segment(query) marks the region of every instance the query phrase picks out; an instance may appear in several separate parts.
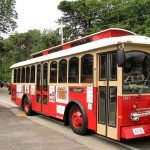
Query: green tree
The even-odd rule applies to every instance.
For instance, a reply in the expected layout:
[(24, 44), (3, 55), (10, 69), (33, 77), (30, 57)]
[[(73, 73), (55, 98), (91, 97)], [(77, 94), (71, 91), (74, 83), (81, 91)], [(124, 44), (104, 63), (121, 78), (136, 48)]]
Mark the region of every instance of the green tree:
[(58, 5), (58, 9), (62, 11), (63, 13), (63, 17), (59, 20), (63, 20), (63, 22), (65, 25), (64, 32), (65, 30), (65, 39), (69, 39), (68, 38), (72, 33), (72, 38), (78, 38), (78, 36), (82, 36), (87, 34), (91, 32), (91, 30), (99, 17), (98, 12), (99, 1), (97, 0), (80, 0), (76, 1), (63, 1)]
[(41, 35), (42, 41), (43, 42), (45, 47), (43, 48), (47, 48), (55, 46), (60, 44), (61, 42), (60, 43), (61, 38), (60, 40), (60, 36), (57, 31), (56, 29), (56, 31), (50, 30), (44, 30)]
[(11, 42), (14, 46), (12, 54), (13, 53), (16, 55), (14, 56), (15, 62), (17, 62), (28, 59), (30, 55), (31, 54), (48, 48), (54, 46), (58, 45), (60, 42), (59, 38), (58, 37), (58, 33), (57, 35), (56, 31), (48, 30), (46, 30), (42, 32), (39, 30), (29, 30), (28, 32), (24, 33), (17, 33), (9, 37), (10, 44)]
[(7, 39), (0, 42), (1, 47), (0, 45), (0, 79), (8, 81), (10, 81), (10, 74), (11, 76), (10, 70), (9, 68), (12, 63), (14, 63), (13, 60), (13, 54), (11, 52), (12, 48), (13, 50), (13, 46)]
[(38, 30), (29, 30), (28, 32), (24, 33), (17, 33), (13, 35), (12, 34), (9, 38), (10, 43), (12, 43), (14, 47), (12, 52), (14, 55), (15, 62), (19, 62), (19, 61), (27, 59), (30, 55), (31, 53), (37, 51), (35, 50), (38, 46), (39, 48), (43, 48), (43, 46), (39, 46), (39, 42), (42, 45), (41, 40), (41, 32)]
[(59, 19), (63, 21), (65, 26), (64, 28), (65, 40), (69, 40), (68, 36), (69, 37), (72, 33), (74, 39), (79, 37), (77, 36), (81, 36), (89, 34), (105, 29), (112, 27), (115, 27), (122, 28), (130, 30), (139, 34), (150, 36), (150, 30), (149, 26), (150, 18), (150, 4), (149, 0), (79, 0), (75, 1), (61, 1), (59, 5), (58, 4), (58, 9), (62, 11), (64, 15)]
[(28, 32), (24, 33), (16, 33), (8, 38), (0, 41), (0, 79), (10, 81), (11, 72), (9, 71), (12, 71), (8, 68), (13, 64), (20, 61), (25, 61), (23, 60), (29, 59), (31, 53), (37, 52), (57, 45), (60, 44), (60, 37), (56, 31), (48, 30), (46, 30), (42, 32), (39, 30), (29, 30)]
[(17, 12), (15, 10), (15, 0), (0, 0), (0, 36), (3, 33), (7, 33), (15, 29), (17, 26), (15, 19), (17, 19)]

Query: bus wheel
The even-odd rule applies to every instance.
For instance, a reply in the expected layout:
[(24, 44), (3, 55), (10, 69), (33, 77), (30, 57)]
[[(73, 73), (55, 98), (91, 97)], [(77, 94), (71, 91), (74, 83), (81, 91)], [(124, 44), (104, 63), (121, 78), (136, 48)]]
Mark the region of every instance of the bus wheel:
[(25, 96), (23, 103), (24, 112), (25, 112), (27, 116), (33, 115), (32, 114), (31, 104), (28, 98), (26, 97)]
[(70, 110), (69, 115), (69, 122), (72, 129), (76, 134), (83, 135), (86, 133), (87, 130), (87, 126), (86, 122), (87, 124), (87, 119), (86, 117), (83, 113), (79, 106), (75, 105), (73, 105)]

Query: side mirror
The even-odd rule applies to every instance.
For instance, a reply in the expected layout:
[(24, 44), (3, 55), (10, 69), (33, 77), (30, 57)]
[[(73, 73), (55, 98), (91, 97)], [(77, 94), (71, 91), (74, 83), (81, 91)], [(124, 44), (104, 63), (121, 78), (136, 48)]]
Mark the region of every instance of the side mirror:
[(118, 65), (119, 67), (123, 67), (125, 64), (125, 56), (124, 51), (122, 51), (118, 50), (117, 53), (117, 57)]
[(124, 47), (124, 43), (123, 45), (122, 43), (118, 45), (117, 48), (117, 59), (118, 65), (119, 67), (123, 67), (125, 64), (125, 58)]

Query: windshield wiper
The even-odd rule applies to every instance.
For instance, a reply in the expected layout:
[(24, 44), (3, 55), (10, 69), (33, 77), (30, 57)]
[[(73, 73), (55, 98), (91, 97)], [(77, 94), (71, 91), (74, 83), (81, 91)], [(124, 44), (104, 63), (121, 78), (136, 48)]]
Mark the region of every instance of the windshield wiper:
[(145, 81), (142, 87), (142, 88), (139, 89), (138, 97), (140, 97), (142, 93), (144, 88), (149, 80), (150, 72), (149, 72)]

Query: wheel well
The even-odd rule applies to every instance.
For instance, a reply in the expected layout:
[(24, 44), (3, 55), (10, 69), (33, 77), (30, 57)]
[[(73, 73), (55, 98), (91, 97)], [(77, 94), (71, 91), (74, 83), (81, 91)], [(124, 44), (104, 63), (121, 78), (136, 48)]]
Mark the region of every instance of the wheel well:
[(81, 103), (76, 100), (74, 101), (72, 101), (66, 106), (64, 114), (64, 117), (63, 121), (64, 119), (64, 124), (65, 126), (69, 125), (69, 112), (72, 106), (75, 105), (79, 106), (81, 110), (82, 110), (86, 117), (87, 117), (86, 111), (85, 110)]

